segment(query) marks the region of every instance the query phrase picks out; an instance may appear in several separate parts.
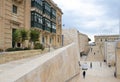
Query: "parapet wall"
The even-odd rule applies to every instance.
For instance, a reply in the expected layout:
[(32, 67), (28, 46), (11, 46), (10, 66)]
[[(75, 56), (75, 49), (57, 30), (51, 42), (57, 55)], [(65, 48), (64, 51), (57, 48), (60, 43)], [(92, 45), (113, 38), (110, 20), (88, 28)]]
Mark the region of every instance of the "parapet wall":
[(0, 76), (0, 82), (69, 82), (70, 79), (74, 77), (74, 76), (79, 74), (80, 70), (79, 69), (78, 60), (79, 60), (77, 55), (77, 50), (74, 43), (71, 44), (65, 47), (59, 49), (53, 52), (48, 53), (44, 55), (43, 56), (30, 61), (31, 62), (28, 62), (13, 69), (5, 72), (1, 75)]
[(17, 60), (24, 58), (31, 57), (37, 55), (39, 55), (40, 54), (45, 52), (45, 49), (44, 52), (43, 51), (39, 49), (40, 50), (31, 50), (17, 51), (9, 52), (1, 53), (0, 56), (0, 64), (12, 61)]

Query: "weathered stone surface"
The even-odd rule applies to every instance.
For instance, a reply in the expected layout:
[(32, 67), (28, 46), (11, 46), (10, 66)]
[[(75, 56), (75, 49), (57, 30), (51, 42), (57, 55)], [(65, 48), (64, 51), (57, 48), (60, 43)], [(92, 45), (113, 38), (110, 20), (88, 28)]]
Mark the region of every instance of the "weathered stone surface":
[[(62, 30), (62, 33), (64, 37), (63, 39), (64, 41), (63, 40), (64, 44), (63, 42), (64, 46), (70, 44), (74, 42), (76, 46), (75, 45), (76, 49), (76, 50), (78, 54), (78, 59), (79, 57), (80, 58), (79, 51), (80, 53), (79, 48), (79, 33), (77, 29), (71, 28), (73, 29), (66, 29)], [(79, 59), (79, 60), (80, 60), (80, 59)]]
[[(78, 60), (79, 60), (77, 56), (77, 50), (74, 43), (71, 44), (67, 46), (57, 50), (53, 52), (48, 53), (44, 55), (41, 57), (35, 59), (31, 61), (17, 67), (11, 70), (9, 70), (0, 75), (0, 82), (65, 82), (69, 80), (71, 78), (75, 76), (73, 75), (79, 74), (80, 70), (79, 69)], [(73, 81), (68, 81), (71, 82), (75, 82), (74, 78), (73, 80), (71, 79)]]
[(110, 65), (114, 66), (115, 62), (115, 52), (116, 42), (110, 41), (109, 42), (105, 42), (104, 45), (105, 50), (103, 51), (105, 51), (104, 58), (105, 58), (108, 65)]
[(41, 54), (45, 52), (45, 50), (43, 51), (39, 49), (40, 50), (31, 50), (17, 51), (9, 52), (1, 53), (0, 56), (0, 64), (5, 63), (10, 61), (19, 60), (20, 59), (29, 57)]
[(119, 79), (120, 77), (120, 41), (117, 42), (116, 51), (116, 74)]
[(89, 46), (88, 41), (89, 43), (88, 38), (89, 37), (85, 34), (79, 32), (79, 50), (80, 52), (84, 52), (84, 54), (88, 54), (89, 50)]

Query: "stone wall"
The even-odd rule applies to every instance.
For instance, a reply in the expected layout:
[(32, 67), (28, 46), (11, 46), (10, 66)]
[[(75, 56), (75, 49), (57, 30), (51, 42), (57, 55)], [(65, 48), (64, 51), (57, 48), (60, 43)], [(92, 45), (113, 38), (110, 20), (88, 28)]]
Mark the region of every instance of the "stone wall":
[[(64, 35), (63, 42), (64, 42), (63, 45), (65, 46), (74, 42), (76, 46), (75, 46), (77, 50), (76, 49), (78, 56), (78, 58), (80, 58), (80, 56), (79, 51), (80, 53), (79, 48), (79, 31), (76, 29), (72, 28), (70, 29), (63, 29), (62, 31), (63, 37)], [(80, 60), (81, 59), (79, 59), (79, 60)]]
[(74, 43), (71, 44), (65, 47), (59, 49), (53, 52), (48, 53), (40, 57), (30, 61), (11, 70), (9, 70), (5, 72), (1, 75), (0, 76), (0, 82), (74, 82), (74, 80), (72, 81), (70, 81), (70, 79), (79, 74), (80, 70), (79, 69), (78, 60), (79, 60), (77, 56), (77, 51), (76, 47)]
[(12, 61), (17, 60), (24, 58), (33, 57), (31, 56), (40, 55), (43, 53), (48, 52), (46, 49), (43, 51), (39, 49), (37, 50), (31, 50), (17, 51), (9, 52), (1, 53), (0, 56), (0, 64)]
[(80, 52), (84, 52), (84, 54), (88, 54), (89, 50), (89, 46), (88, 41), (89, 43), (88, 38), (89, 37), (85, 34), (79, 32), (79, 50)]
[(120, 78), (120, 41), (118, 41), (116, 45), (116, 70), (115, 68), (117, 78)]
[(110, 65), (114, 66), (115, 62), (115, 50), (116, 42), (110, 41), (112, 42), (108, 41), (110, 42), (105, 42), (104, 45), (104, 57), (108, 65)]

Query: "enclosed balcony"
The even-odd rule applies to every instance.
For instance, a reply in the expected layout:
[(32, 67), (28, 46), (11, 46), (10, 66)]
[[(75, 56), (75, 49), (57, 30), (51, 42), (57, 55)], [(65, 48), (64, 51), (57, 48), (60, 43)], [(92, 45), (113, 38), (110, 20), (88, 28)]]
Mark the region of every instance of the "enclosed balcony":
[(51, 9), (51, 19), (57, 20), (56, 19), (56, 10), (52, 8)]
[(32, 11), (31, 14), (31, 27), (36, 27), (42, 29), (43, 21), (43, 19), (42, 21), (43, 17), (41, 15), (34, 11)]
[(51, 8), (50, 4), (45, 1), (43, 1), (43, 13), (49, 16), (50, 18), (51, 14)]
[(45, 18), (43, 18), (43, 30), (50, 32), (51, 32), (51, 23), (49, 19)]
[(56, 24), (52, 22), (52, 27), (51, 31), (52, 33), (56, 33)]
[(34, 7), (42, 11), (43, 11), (43, 4), (42, 0), (31, 0), (31, 7)]

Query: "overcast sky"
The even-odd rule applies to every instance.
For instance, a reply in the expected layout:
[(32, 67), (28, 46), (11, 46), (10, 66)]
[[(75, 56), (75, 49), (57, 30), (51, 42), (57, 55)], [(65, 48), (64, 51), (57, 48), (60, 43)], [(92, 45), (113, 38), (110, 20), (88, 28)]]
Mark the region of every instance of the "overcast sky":
[(93, 36), (96, 35), (101, 35), (114, 34), (118, 34), (119, 32), (119, 20), (118, 22), (120, 13), (119, 10), (120, 12), (120, 0), (53, 0), (62, 10), (64, 14), (63, 13), (63, 18), (62, 23), (66, 25), (62, 28), (74, 28), (72, 27), (76, 28), (82, 33), (87, 34), (93, 41)]

